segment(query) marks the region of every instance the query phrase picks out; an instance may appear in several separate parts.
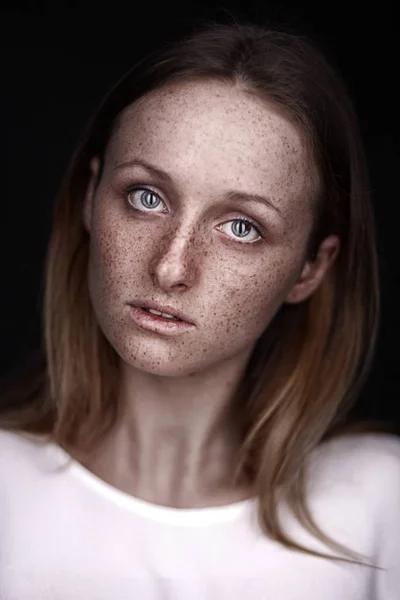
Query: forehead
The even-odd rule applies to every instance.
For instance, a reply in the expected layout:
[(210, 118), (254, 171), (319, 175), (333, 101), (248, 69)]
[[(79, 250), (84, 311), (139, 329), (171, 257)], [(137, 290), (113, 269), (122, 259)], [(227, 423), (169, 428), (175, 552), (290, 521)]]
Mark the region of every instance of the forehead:
[(264, 188), (264, 192), (280, 196), (291, 194), (302, 195), (311, 183), (311, 172), (303, 134), (280, 108), (256, 97), (237, 85), (211, 80), (170, 84), (142, 98), (122, 112), (109, 144), (109, 155), (113, 163), (128, 161), (134, 156), (154, 163), (178, 178), (187, 176), (194, 183), (213, 185), (232, 183), (246, 187), (250, 185)]

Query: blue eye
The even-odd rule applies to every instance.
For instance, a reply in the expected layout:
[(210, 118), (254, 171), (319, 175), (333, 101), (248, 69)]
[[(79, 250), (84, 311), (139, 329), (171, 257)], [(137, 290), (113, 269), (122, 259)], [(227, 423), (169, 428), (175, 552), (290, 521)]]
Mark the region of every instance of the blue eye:
[[(243, 239), (243, 243), (248, 243), (246, 244), (254, 243), (260, 240), (262, 237), (261, 233), (258, 227), (251, 220), (247, 218), (242, 217), (240, 218), (233, 219), (224, 223), (223, 226), (230, 225), (230, 230), (234, 235), (236, 240)], [(256, 233), (257, 237), (254, 239), (248, 239), (249, 229)], [(223, 232), (228, 234), (227, 232)]]
[[(139, 211), (146, 212), (160, 212), (153, 209), (159, 208), (160, 204), (165, 205), (164, 204), (159, 195), (150, 189), (143, 187), (139, 187), (135, 188), (130, 188), (127, 195), (128, 201), (134, 209)], [(164, 210), (165, 206), (164, 205), (163, 210)]]
[[(149, 188), (137, 186), (138, 187), (132, 187), (127, 190), (127, 198), (131, 208), (135, 211), (144, 213), (155, 212), (165, 212), (165, 204), (158, 194)], [(228, 231), (223, 232), (233, 239), (244, 244), (251, 244), (260, 241), (263, 237), (257, 224), (248, 218), (243, 217), (239, 217), (225, 222), (218, 227), (223, 231), (223, 227), (230, 226)], [(248, 235), (251, 231), (256, 234), (255, 238)], [(162, 210), (155, 210), (160, 208)]]

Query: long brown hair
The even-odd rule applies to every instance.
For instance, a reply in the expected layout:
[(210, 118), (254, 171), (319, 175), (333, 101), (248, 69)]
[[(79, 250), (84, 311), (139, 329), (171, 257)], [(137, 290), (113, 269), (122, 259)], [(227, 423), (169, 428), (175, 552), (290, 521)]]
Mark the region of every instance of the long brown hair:
[[(296, 305), (283, 305), (256, 345), (236, 397), (243, 429), (243, 444), (237, 472), (251, 477), (258, 494), (260, 527), (268, 536), (291, 548), (348, 562), (358, 562), (360, 557), (327, 537), (316, 525), (306, 503), (306, 474), (309, 455), (321, 442), (344, 431), (347, 413), (359, 394), (370, 367), (377, 335), (379, 311), (379, 288), (376, 242), (365, 156), (353, 107), (340, 78), (314, 45), (301, 36), (248, 24), (207, 25), (190, 36), (151, 54), (127, 73), (110, 92), (90, 123), (63, 180), (55, 208), (45, 269), (43, 314), (45, 351), (32, 362), (31, 370), (12, 386), (3, 405), (0, 423), (5, 428), (41, 434), (70, 450), (93, 447), (115, 423), (118, 406), (118, 357), (97, 324), (90, 302), (87, 279), (88, 235), (82, 223), (82, 205), (90, 174), (89, 162), (94, 155), (102, 158), (113, 126), (122, 109), (151, 92), (171, 82), (201, 78), (212, 78), (241, 85), (247, 91), (281, 106), (304, 133), (319, 178), (314, 200), (316, 222), (308, 243), (308, 259), (314, 256), (323, 237), (336, 233), (342, 242), (339, 256), (316, 292), (306, 301)], [(278, 504), (284, 499), (302, 524), (329, 547), (351, 556), (353, 560), (315, 552), (296, 543), (283, 532), (278, 516)]]

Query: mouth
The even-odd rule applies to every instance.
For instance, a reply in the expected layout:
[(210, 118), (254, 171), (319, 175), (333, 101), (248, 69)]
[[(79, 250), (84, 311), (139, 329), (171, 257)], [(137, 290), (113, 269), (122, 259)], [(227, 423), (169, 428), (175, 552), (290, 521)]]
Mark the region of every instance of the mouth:
[(169, 306), (160, 305), (160, 304), (148, 301), (138, 301), (131, 304), (135, 308), (140, 310), (145, 314), (150, 315), (154, 318), (164, 322), (186, 323), (190, 325), (194, 325), (190, 318), (181, 312), (174, 308)]
[(158, 335), (167, 336), (175, 336), (189, 333), (195, 330), (196, 326), (188, 320), (184, 320), (181, 313), (176, 314), (174, 309), (167, 310), (165, 306), (161, 309), (150, 306), (146, 303), (139, 302), (137, 303), (128, 305), (130, 309), (129, 311), (130, 317), (135, 324), (141, 330), (145, 330), (150, 331)]
[(178, 322), (183, 322), (183, 320), (175, 316), (171, 315), (167, 313), (163, 313), (154, 309), (143, 307), (137, 307), (141, 310), (148, 314), (150, 314), (159, 318), (159, 319)]

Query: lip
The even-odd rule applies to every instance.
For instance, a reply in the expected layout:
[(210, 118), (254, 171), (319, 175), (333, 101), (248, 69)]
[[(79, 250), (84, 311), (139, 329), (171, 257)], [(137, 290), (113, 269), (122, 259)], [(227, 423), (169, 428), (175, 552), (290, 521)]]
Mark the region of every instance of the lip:
[(139, 300), (134, 302), (130, 303), (130, 305), (136, 308), (150, 308), (169, 315), (177, 317), (187, 324), (190, 325), (195, 325), (191, 319), (186, 315), (182, 312), (170, 306), (162, 305), (152, 301), (141, 301)]
[(129, 308), (130, 317), (135, 324), (141, 329), (143, 329), (167, 336), (173, 336), (189, 332), (195, 329), (195, 325), (182, 321), (178, 321), (168, 320), (146, 312), (140, 307), (135, 306), (131, 304)]

